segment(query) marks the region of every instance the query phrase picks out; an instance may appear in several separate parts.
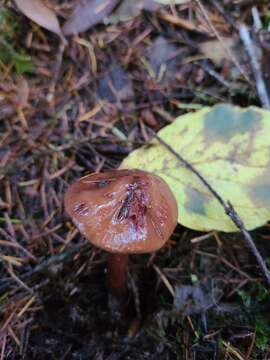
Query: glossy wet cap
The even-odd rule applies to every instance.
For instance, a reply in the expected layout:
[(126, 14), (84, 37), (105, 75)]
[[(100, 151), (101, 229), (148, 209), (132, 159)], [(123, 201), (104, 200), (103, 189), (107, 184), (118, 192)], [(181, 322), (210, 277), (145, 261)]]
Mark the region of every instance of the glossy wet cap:
[(113, 253), (146, 253), (156, 251), (164, 245), (172, 233), (177, 223), (178, 212), (175, 198), (169, 187), (160, 177), (141, 170), (115, 170), (102, 173), (93, 173), (82, 178), (69, 187), (65, 196), (65, 204), (66, 210), (82, 234), (92, 243), (98, 247)]

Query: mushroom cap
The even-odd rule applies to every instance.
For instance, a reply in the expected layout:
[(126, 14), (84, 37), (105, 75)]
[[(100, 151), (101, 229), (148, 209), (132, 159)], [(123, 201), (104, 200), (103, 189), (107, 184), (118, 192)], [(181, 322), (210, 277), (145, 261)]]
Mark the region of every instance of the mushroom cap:
[(146, 253), (158, 250), (167, 242), (177, 223), (178, 213), (176, 200), (167, 183), (157, 176), (148, 172), (139, 170), (114, 170), (103, 173), (93, 173), (83, 177), (70, 186), (65, 195), (65, 208), (75, 224), (83, 235), (93, 244), (109, 252), (116, 253)]

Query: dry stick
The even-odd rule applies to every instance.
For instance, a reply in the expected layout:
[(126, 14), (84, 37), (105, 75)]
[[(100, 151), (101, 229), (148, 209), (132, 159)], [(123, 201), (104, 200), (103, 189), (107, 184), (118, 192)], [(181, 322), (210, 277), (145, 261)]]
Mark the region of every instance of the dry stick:
[(253, 6), (251, 10), (253, 21), (254, 26), (254, 30), (257, 32), (261, 30), (263, 27), (260, 16), (259, 12), (256, 6)]
[(247, 51), (251, 61), (251, 65), (253, 70), (254, 75), (257, 89), (260, 100), (264, 108), (269, 109), (270, 109), (270, 102), (266, 87), (263, 78), (259, 62), (257, 58), (257, 50), (254, 45), (247, 28), (244, 24), (240, 24), (239, 27), (239, 31), (240, 37)]
[(148, 128), (153, 136), (168, 150), (182, 163), (184, 164), (186, 168), (196, 175), (200, 180), (207, 188), (224, 208), (225, 212), (231, 219), (243, 235), (246, 244), (249, 249), (255, 257), (262, 273), (270, 290), (270, 273), (262, 257), (257, 249), (253, 239), (249, 233), (246, 229), (243, 222), (229, 201), (225, 202), (222, 198), (203, 177), (193, 166), (180, 155), (168, 144), (157, 135), (152, 129)]

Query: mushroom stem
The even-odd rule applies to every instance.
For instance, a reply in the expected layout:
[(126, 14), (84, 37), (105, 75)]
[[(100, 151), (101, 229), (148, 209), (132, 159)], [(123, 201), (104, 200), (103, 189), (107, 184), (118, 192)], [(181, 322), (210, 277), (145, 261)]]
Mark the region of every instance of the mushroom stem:
[(128, 264), (129, 256), (126, 254), (116, 254), (112, 253), (108, 254), (107, 263), (107, 286), (113, 295), (120, 300), (124, 300), (124, 299), (127, 294), (127, 286), (128, 268)]

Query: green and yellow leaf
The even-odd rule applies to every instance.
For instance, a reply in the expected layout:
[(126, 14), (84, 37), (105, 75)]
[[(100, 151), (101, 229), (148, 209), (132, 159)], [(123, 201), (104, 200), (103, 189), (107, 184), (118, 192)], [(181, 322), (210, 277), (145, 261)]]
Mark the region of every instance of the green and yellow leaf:
[[(270, 219), (270, 112), (256, 107), (251, 107), (243, 109), (226, 104), (220, 104), (211, 108), (207, 107), (199, 111), (178, 117), (172, 124), (159, 131), (158, 135), (178, 153), (194, 166), (208, 182), (222, 197), (225, 201), (229, 200), (233, 205), (244, 222), (245, 226), (250, 230), (262, 225)], [(238, 231), (230, 218), (225, 214), (223, 208), (196, 176), (189, 170), (168, 150), (155, 139), (150, 144), (131, 153), (122, 164), (121, 168), (138, 168), (153, 172), (161, 177), (169, 184), (177, 199), (179, 210), (179, 222), (186, 227), (198, 230), (206, 231), (215, 229), (227, 232)]]

